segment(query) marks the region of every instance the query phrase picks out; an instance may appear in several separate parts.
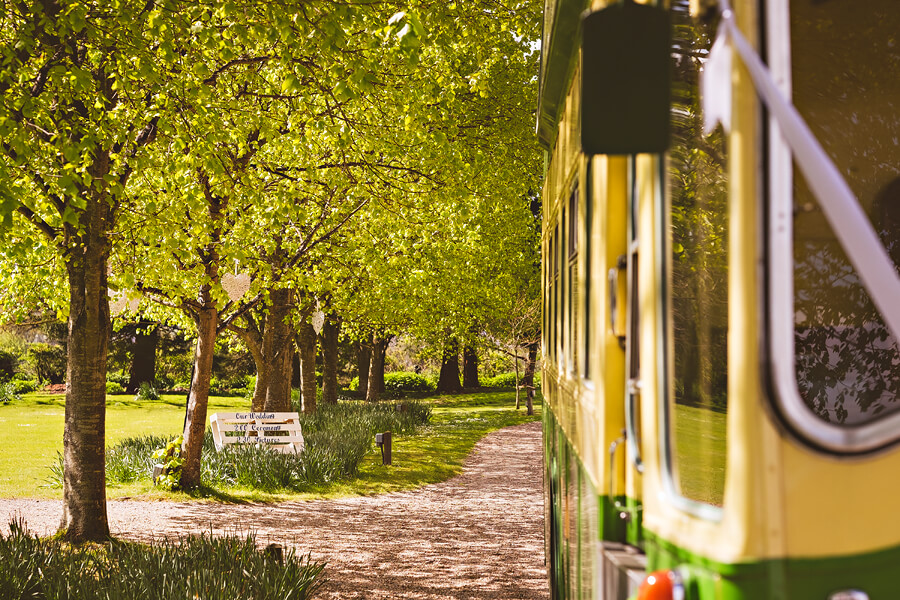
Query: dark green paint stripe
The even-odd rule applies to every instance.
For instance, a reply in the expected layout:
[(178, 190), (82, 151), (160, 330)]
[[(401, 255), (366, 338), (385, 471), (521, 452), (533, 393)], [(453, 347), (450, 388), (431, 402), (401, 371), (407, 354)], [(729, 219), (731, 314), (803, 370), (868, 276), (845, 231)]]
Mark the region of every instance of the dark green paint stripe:
[(690, 589), (686, 600), (824, 600), (836, 591), (854, 589), (865, 591), (871, 600), (900, 598), (900, 587), (897, 582), (897, 575), (900, 564), (900, 546), (870, 553), (823, 558), (806, 558), (779, 559), (742, 563), (721, 563), (682, 549), (644, 530), (645, 549), (650, 570), (685, 566), (690, 576)]

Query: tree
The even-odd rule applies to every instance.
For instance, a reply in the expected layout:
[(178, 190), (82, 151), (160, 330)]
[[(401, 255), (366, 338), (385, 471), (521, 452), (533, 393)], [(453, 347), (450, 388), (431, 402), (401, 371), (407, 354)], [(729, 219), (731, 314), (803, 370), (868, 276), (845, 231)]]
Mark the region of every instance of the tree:
[(527, 218), (529, 190), (538, 188), (539, 151), (530, 127), (537, 55), (529, 44), (538, 37), (538, 5), (527, 1), (501, 7), (484, 2), (429, 6), (418, 14), (425, 32), (416, 64), (406, 67), (413, 92), (404, 97), (404, 128), (396, 133), (396, 144), (405, 144), (417, 152), (404, 163), (417, 172), (416, 179), (393, 182), (403, 195), (375, 199), (364, 211), (355, 238), (349, 241), (347, 262), (360, 265), (352, 272), (359, 283), (335, 294), (346, 325), (408, 332), (441, 352), (447, 338), (470, 339), (469, 332), (504, 307), (503, 296), (514, 289), (513, 280), (523, 256), (533, 257), (536, 240)]
[[(391, 33), (389, 45), (373, 34), (389, 21), (382, 5), (360, 4), (353, 8), (324, 1), (274, 10), (270, 5), (248, 2), (239, 5), (227, 4), (193, 25), (183, 47), (191, 56), (193, 77), (179, 93), (179, 119), (159, 131), (158, 164), (143, 178), (140, 199), (130, 211), (133, 245), (122, 259), (124, 288), (134, 286), (169, 308), (184, 313), (193, 323), (198, 339), (184, 438), (182, 485), (190, 488), (199, 484), (200, 458), (211, 370), (211, 355), (216, 335), (228, 327), (250, 344), (265, 391), (265, 410), (286, 410), (290, 404), (290, 370), (295, 325), (300, 328), (305, 411), (315, 410), (315, 386), (314, 361), (309, 359), (308, 313), (298, 312), (297, 300), (313, 298), (315, 290), (309, 274), (316, 247), (337, 232), (367, 201), (352, 189), (369, 185), (373, 170), (404, 170), (372, 151), (371, 139), (351, 135), (368, 131), (366, 95), (375, 88), (370, 75), (396, 55), (405, 60), (404, 40), (415, 36), (411, 31)], [(253, 262), (254, 295), (241, 302), (224, 297), (222, 272), (233, 262)], [(257, 306), (266, 313), (264, 319), (249, 314)], [(402, 15), (392, 21), (391, 32), (407, 18)], [(295, 39), (312, 40), (306, 46), (292, 43)]]
[(49, 1), (5, 7), (0, 27), (5, 39), (0, 56), (0, 134), (3, 140), (0, 161), (0, 216), (6, 229), (13, 225), (13, 218), (29, 223), (45, 236), (57, 259), (65, 268), (68, 293), (66, 313), (69, 317), (67, 392), (64, 439), (64, 507), (61, 528), (72, 541), (99, 540), (109, 536), (105, 502), (105, 374), (110, 321), (107, 293), (107, 263), (112, 245), (110, 234), (115, 226), (124, 190), (133, 172), (141, 166), (141, 148), (152, 141), (164, 106), (166, 89), (177, 58), (173, 53), (174, 39), (183, 33), (184, 20), (145, 3), (124, 1), (112, 8), (91, 2), (66, 4)]

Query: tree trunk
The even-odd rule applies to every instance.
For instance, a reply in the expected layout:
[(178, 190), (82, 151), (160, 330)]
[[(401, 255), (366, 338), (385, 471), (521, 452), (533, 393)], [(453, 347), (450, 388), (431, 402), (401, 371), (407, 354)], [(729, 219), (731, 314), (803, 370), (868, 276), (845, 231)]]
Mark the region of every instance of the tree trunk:
[(478, 373), (478, 355), (474, 346), (468, 344), (464, 347), (463, 354), (463, 387), (468, 389), (481, 387), (479, 382)]
[(265, 409), (265, 403), (268, 391), (268, 368), (264, 360), (257, 364), (257, 371), (253, 394), (251, 401), (251, 412), (263, 412)]
[(192, 489), (200, 485), (202, 444), (206, 428), (208, 402), (218, 321), (218, 310), (210, 294), (209, 286), (204, 286), (201, 292), (203, 305), (198, 314), (198, 338), (195, 353), (193, 374), (187, 408), (183, 435), (182, 456), (184, 460), (180, 482), (183, 489)]
[(366, 397), (368, 390), (369, 373), (371, 364), (372, 352), (371, 346), (360, 341), (358, 347), (358, 384), (357, 391)]
[(322, 347), (324, 363), (323, 368), (323, 404), (337, 404), (338, 398), (338, 385), (337, 381), (338, 371), (338, 345), (341, 321), (337, 315), (331, 314), (327, 316), (323, 327), (322, 336)]
[(392, 336), (384, 337), (379, 337), (376, 333), (373, 337), (372, 351), (366, 396), (366, 401), (377, 401), (385, 389), (384, 379), (386, 351)]
[(291, 389), (299, 389), (302, 385), (302, 373), (299, 353), (295, 352), (292, 360), (291, 379)]
[[(228, 329), (238, 336), (244, 343), (253, 358), (256, 371), (256, 380), (251, 405), (251, 412), (263, 412), (268, 385), (268, 367), (262, 352), (263, 340), (259, 325), (251, 318), (247, 316), (248, 326), (243, 328), (232, 325)], [(264, 318), (261, 322), (264, 329)]]
[(111, 221), (111, 208), (104, 197), (98, 201), (92, 199), (82, 216), (83, 234), (67, 232), (66, 246), (79, 250), (68, 254), (66, 262), (70, 296), (67, 353), (68, 361), (64, 435), (63, 513), (60, 527), (69, 541), (77, 542), (106, 540), (109, 536), (105, 489), (105, 382), (110, 324), (107, 284), (107, 268), (109, 249), (107, 231)]
[(521, 381), (519, 377), (519, 362), (520, 358), (518, 352), (518, 345), (514, 344), (513, 346), (514, 358), (515, 379), (514, 381), (516, 393), (515, 400), (515, 409), (518, 411), (520, 407), (520, 390), (525, 381)]
[[(207, 411), (215, 347), (219, 322), (218, 306), (211, 292), (211, 283), (201, 285), (199, 297), (199, 308), (195, 316), (198, 336), (195, 353), (191, 385), (185, 416), (181, 457), (183, 461), (180, 483), (182, 488), (190, 490), (201, 484), (201, 458), (207, 419)], [(220, 197), (213, 192), (208, 175), (201, 170), (198, 174), (198, 182), (202, 187), (213, 227), (207, 245), (197, 250), (203, 262), (206, 279), (211, 282), (220, 282), (219, 264), (220, 260), (219, 247), (222, 236), (222, 225), (228, 197)]]
[(462, 390), (460, 383), (459, 352), (457, 340), (453, 339), (446, 345), (443, 353), (442, 362), (437, 389), (438, 392), (454, 393)]
[(300, 356), (302, 379), (301, 385), (302, 409), (304, 413), (310, 414), (315, 413), (317, 408), (316, 389), (316, 347), (317, 335), (307, 316), (300, 325), (298, 336), (298, 344), (300, 348)]
[(270, 305), (263, 338), (263, 354), (268, 365), (268, 385), (264, 411), (269, 412), (287, 412), (291, 410), (291, 380), (294, 349), (293, 338), (293, 328), (290, 318), (293, 296), (292, 289), (277, 289), (270, 291)]
[(533, 415), (534, 411), (533, 402), (535, 394), (534, 377), (536, 366), (537, 353), (539, 344), (536, 342), (531, 342), (525, 345), (528, 350), (528, 360), (526, 364), (523, 381), (526, 391), (526, 406), (528, 415)]
[(126, 391), (132, 394), (136, 393), (143, 382), (154, 384), (156, 377), (156, 354), (159, 336), (157, 324), (147, 321), (142, 321), (137, 324), (133, 338), (133, 357), (129, 375), (129, 381)]

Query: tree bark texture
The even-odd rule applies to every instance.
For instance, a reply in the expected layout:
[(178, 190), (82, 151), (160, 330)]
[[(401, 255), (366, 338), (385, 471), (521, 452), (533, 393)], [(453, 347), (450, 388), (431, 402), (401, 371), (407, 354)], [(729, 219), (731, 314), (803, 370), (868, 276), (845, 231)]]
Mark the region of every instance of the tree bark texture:
[(370, 369), (372, 354), (371, 346), (359, 341), (358, 348), (358, 357), (357, 361), (358, 369), (358, 384), (357, 391), (365, 397), (368, 392), (369, 371)]
[(366, 396), (366, 401), (377, 401), (385, 389), (384, 379), (386, 351), (391, 339), (391, 336), (384, 337), (374, 334), (372, 341), (372, 351)]
[(263, 412), (265, 408), (265, 403), (268, 391), (268, 368), (264, 360), (257, 364), (257, 372), (251, 404), (251, 412)]
[(251, 404), (251, 412), (263, 412), (268, 386), (268, 365), (263, 354), (263, 337), (259, 325), (264, 328), (264, 319), (258, 322), (248, 318), (248, 326), (244, 328), (233, 326), (228, 328), (242, 340), (252, 356), (256, 370), (256, 379)]
[(203, 286), (203, 305), (198, 314), (198, 337), (195, 353), (193, 375), (186, 413), (182, 450), (182, 457), (184, 461), (182, 468), (181, 485), (184, 489), (193, 489), (200, 484), (202, 446), (206, 427), (208, 402), (218, 321), (218, 310), (209, 293), (209, 286)]
[(293, 326), (290, 320), (290, 313), (293, 302), (293, 292), (289, 289), (276, 289), (270, 291), (270, 302), (269, 313), (266, 320), (263, 342), (263, 353), (268, 364), (268, 385), (264, 411), (269, 412), (286, 412), (291, 410), (291, 383), (294, 348), (294, 339)]
[(156, 378), (156, 354), (159, 336), (157, 324), (147, 321), (141, 321), (136, 327), (132, 342), (133, 353), (131, 366), (129, 374), (129, 381), (126, 391), (132, 394), (136, 393), (143, 382), (153, 384)]
[(453, 393), (461, 391), (459, 361), (459, 351), (458, 342), (454, 339), (445, 346), (442, 358), (442, 363), (437, 386), (437, 391), (442, 392)]
[(480, 388), (478, 373), (478, 355), (474, 345), (468, 344), (464, 347), (463, 354), (463, 388), (471, 389), (472, 388)]
[(111, 207), (105, 198), (89, 198), (87, 207), (81, 216), (81, 232), (67, 226), (65, 243), (70, 250), (66, 257), (70, 304), (67, 351), (68, 360), (64, 434), (63, 514), (60, 527), (70, 541), (77, 542), (105, 540), (109, 537), (105, 487), (105, 388), (110, 319), (107, 282), (107, 267), (110, 245), (107, 237), (113, 216)]
[(526, 390), (526, 407), (528, 415), (533, 415), (534, 411), (533, 402), (535, 395), (534, 374), (535, 376), (537, 354), (539, 342), (531, 342), (525, 345), (528, 351), (528, 357), (523, 378), (523, 384)]
[(323, 404), (338, 404), (338, 346), (341, 323), (340, 317), (334, 314), (329, 314), (326, 318), (322, 332), (323, 374)]
[(302, 380), (301, 384), (302, 412), (309, 414), (313, 413), (317, 410), (316, 387), (316, 376), (315, 372), (316, 362), (316, 349), (317, 335), (307, 316), (300, 325), (297, 338), (300, 349), (300, 355)]

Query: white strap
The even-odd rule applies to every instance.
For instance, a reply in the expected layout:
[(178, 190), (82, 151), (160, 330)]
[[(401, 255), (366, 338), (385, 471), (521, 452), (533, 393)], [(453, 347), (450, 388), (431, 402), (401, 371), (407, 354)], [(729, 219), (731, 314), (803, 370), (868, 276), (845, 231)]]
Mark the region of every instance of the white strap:
[[(859, 275), (872, 300), (884, 319), (895, 340), (900, 341), (900, 278), (892, 261), (869, 220), (849, 186), (793, 105), (779, 90), (771, 74), (751, 45), (737, 27), (728, 0), (720, 0), (722, 12), (716, 41), (708, 57), (703, 84), (704, 113), (714, 120), (704, 122), (704, 131), (711, 131), (720, 120), (727, 129), (730, 125), (730, 90), (726, 95), (721, 88), (731, 89), (730, 73), (731, 47), (735, 49), (749, 72), (757, 92), (778, 124), (780, 131), (808, 185), (813, 192), (845, 252)], [(723, 73), (726, 64), (729, 69)]]

